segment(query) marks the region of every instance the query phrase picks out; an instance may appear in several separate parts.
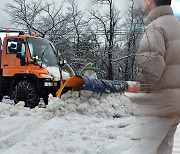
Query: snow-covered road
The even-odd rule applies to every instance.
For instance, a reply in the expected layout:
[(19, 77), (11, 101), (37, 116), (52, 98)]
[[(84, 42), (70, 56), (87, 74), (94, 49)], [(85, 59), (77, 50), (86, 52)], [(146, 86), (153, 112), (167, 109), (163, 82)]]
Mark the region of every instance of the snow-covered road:
[[(43, 121), (43, 119), (39, 120), (40, 119), (34, 119), (31, 117), (0, 117), (0, 152), (1, 154), (6, 153), (12, 153), (14, 152), (10, 150), (14, 147), (18, 148), (14, 151), (16, 151), (24, 145), (22, 144), (25, 144), (29, 142), (31, 142), (30, 137), (28, 140), (28, 136), (31, 136), (33, 132), (34, 134), (38, 128), (42, 125)], [(21, 144), (19, 148), (18, 145), (18, 144)]]
[[(76, 93), (69, 93), (60, 100), (50, 97), (50, 103), (46, 109), (40, 108), (30, 109), (22, 107), (23, 103), (21, 101), (17, 106), (11, 105), (11, 101), (4, 100), (0, 105), (0, 154), (72, 154), (140, 154), (152, 154), (153, 148), (157, 145), (164, 130), (168, 129), (167, 124), (168, 120), (167, 118), (147, 117), (139, 117), (133, 116), (131, 103), (126, 96), (113, 94), (111, 95), (106, 95), (102, 96), (89, 94), (81, 94), (81, 96)], [(151, 136), (153, 131), (154, 136)]]
[[(1, 117), (0, 122), (2, 127), (0, 133), (0, 154), (33, 154), (51, 154), (63, 154), (67, 153), (88, 154), (97, 153), (104, 150), (106, 148), (114, 146), (112, 145), (117, 145), (117, 142), (120, 141), (130, 140), (130, 138), (126, 138), (123, 132), (127, 124), (121, 123), (125, 120), (109, 119), (104, 119), (84, 116), (72, 115), (70, 116), (61, 117), (57, 117), (47, 120), (42, 119), (44, 118), (22, 117)], [(127, 146), (122, 149), (128, 150)]]

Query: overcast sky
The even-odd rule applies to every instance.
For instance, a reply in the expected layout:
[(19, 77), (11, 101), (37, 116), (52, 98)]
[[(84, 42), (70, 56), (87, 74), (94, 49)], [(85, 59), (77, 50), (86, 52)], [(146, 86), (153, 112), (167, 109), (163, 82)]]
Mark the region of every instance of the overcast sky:
[[(12, 2), (14, 0), (0, 0), (2, 1), (0, 7), (0, 16), (1, 14), (0, 23), (0, 28), (10, 28), (14, 27), (9, 21), (10, 18), (9, 17), (4, 11), (5, 7), (5, 4), (8, 3)], [(121, 10), (125, 8), (126, 8), (127, 4), (127, 0), (115, 0), (116, 4), (117, 4), (119, 9)], [(89, 0), (79, 0), (79, 8), (82, 9), (88, 8), (88, 4)], [(50, 0), (52, 1), (53, 1), (58, 4), (60, 5), (62, 1), (63, 0)], [(49, 0), (48, 0), (49, 3), (51, 1)], [(30, 1), (32, 0), (28, 0), (26, 1)], [(136, 0), (139, 1), (141, 0)]]
[[(4, 12), (5, 6), (5, 4), (9, 2), (9, 3), (13, 1), (14, 0), (1, 0), (0, 11), (0, 28), (9, 28), (14, 27), (9, 21), (9, 16)], [(180, 0), (173, 0), (173, 4), (172, 5), (175, 12), (175, 14), (180, 16)], [(116, 4), (119, 8), (121, 10), (125, 9), (127, 5), (127, 0), (115, 0), (116, 2)], [(79, 6), (81, 9), (86, 8), (88, 8), (88, 1), (90, 0), (79, 0)], [(63, 0), (51, 0), (55, 2), (60, 5), (62, 1)], [(139, 0), (134, 1), (138, 3), (141, 1)], [(47, 2), (51, 1), (50, 0), (47, 0), (49, 1)]]

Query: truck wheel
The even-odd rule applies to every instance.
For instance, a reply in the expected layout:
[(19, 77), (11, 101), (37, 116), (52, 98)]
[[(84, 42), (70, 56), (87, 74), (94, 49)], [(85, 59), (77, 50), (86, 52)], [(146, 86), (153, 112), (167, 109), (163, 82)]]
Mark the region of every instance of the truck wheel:
[(24, 101), (25, 103), (25, 107), (33, 108), (37, 106), (39, 102), (39, 98), (33, 82), (26, 80), (22, 81), (20, 81), (15, 87), (13, 93), (12, 91), (11, 99), (13, 99), (16, 104), (20, 101)]

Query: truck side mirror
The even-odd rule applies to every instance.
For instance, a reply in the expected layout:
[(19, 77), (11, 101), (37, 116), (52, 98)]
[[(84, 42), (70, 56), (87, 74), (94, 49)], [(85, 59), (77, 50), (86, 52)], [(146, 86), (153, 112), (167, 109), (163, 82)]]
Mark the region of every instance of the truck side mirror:
[(32, 60), (35, 61), (39, 58), (36, 54), (35, 56), (32, 57)]
[(36, 63), (36, 62), (39, 57), (36, 55), (31, 57), (31, 62), (29, 63)]
[(60, 60), (59, 63), (60, 67), (62, 67), (67, 63), (66, 60)]

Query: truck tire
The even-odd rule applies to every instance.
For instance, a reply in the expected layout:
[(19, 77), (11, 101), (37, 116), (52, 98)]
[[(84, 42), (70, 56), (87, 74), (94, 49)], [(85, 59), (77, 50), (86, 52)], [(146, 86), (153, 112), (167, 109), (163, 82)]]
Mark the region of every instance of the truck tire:
[(37, 106), (39, 103), (40, 99), (39, 99), (37, 91), (36, 91), (34, 83), (28, 80), (25, 80), (18, 82), (15, 87), (12, 93), (11, 98), (12, 99), (13, 99), (15, 104), (16, 104), (20, 101), (24, 101), (25, 103), (25, 107), (33, 108)]

